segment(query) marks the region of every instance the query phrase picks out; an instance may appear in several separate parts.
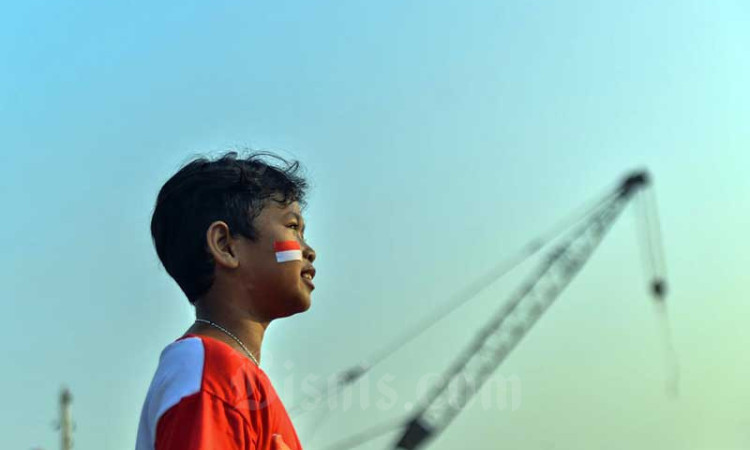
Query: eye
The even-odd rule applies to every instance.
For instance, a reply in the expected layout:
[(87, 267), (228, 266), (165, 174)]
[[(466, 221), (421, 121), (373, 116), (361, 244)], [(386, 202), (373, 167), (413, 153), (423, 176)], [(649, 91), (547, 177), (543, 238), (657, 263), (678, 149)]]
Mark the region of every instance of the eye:
[(289, 228), (293, 228), (291, 229), (299, 230), (299, 224), (297, 223), (292, 223), (286, 226)]

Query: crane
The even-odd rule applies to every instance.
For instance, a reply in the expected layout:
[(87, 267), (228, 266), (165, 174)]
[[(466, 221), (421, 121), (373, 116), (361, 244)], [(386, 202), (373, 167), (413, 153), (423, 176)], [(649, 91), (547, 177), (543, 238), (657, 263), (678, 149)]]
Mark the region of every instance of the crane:
[[(644, 171), (638, 171), (628, 176), (596, 205), (562, 242), (554, 246), (535, 271), (479, 331), (467, 347), (450, 366), (441, 379), (418, 404), (405, 425), (403, 433), (393, 448), (408, 450), (420, 448), (443, 431), (460, 412), (474, 394), (509, 354), (583, 267), (623, 210), (635, 195), (650, 186), (650, 175)], [(644, 227), (647, 261), (652, 277), (650, 286), (651, 294), (657, 302), (663, 303), (666, 293), (665, 267), (655, 204), (649, 209), (645, 199), (654, 197), (644, 197)]]

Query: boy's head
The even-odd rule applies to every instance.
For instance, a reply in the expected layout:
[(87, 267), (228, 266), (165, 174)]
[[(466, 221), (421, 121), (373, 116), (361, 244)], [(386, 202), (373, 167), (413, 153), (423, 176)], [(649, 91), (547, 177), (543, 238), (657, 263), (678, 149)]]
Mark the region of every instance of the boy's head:
[(304, 240), (304, 225), (300, 209), (305, 203), (307, 183), (298, 173), (298, 162), (289, 163), (277, 156), (267, 153), (256, 153), (242, 159), (235, 153), (228, 153), (215, 160), (200, 158), (187, 164), (168, 180), (159, 192), (151, 223), (151, 232), (158, 256), (169, 274), (174, 278), (192, 304), (200, 303), (212, 290), (245, 298), (254, 315), (266, 320), (290, 315), (309, 308), (315, 253)]

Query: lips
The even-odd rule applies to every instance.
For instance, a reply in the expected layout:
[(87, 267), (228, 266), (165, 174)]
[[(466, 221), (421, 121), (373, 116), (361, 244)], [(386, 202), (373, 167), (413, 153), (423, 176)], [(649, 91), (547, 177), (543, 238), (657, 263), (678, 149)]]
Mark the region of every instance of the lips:
[(312, 281), (315, 276), (316, 272), (315, 268), (310, 265), (306, 267), (301, 271), (301, 277), (305, 283), (306, 283), (314, 289), (314, 285)]

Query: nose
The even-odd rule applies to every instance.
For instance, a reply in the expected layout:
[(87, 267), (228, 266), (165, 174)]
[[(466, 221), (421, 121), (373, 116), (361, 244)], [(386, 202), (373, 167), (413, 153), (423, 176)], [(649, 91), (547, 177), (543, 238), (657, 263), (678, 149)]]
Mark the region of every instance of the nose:
[(307, 260), (311, 263), (316, 259), (316, 253), (314, 249), (309, 245), (305, 242), (304, 243), (303, 254), (303, 258)]

